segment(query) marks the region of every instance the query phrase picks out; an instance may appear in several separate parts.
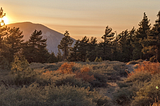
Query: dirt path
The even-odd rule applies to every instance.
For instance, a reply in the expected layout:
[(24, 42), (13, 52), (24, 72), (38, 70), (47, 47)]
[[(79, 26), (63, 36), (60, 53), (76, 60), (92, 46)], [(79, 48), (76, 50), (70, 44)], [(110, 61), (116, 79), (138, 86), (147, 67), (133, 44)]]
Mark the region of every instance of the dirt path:
[[(118, 105), (113, 101), (111, 100), (113, 100), (113, 96), (114, 92), (116, 92), (119, 88), (119, 86), (118, 86), (116, 81), (114, 81), (106, 83), (109, 85), (105, 88), (96, 88), (96, 89), (99, 93), (100, 94), (104, 96), (105, 96), (109, 97), (112, 102), (111, 101), (111, 106), (120, 106)], [(135, 71), (134, 70), (135, 68), (134, 64), (125, 65), (127, 66), (129, 72)], [(122, 81), (126, 79), (126, 77), (122, 77), (120, 78)]]

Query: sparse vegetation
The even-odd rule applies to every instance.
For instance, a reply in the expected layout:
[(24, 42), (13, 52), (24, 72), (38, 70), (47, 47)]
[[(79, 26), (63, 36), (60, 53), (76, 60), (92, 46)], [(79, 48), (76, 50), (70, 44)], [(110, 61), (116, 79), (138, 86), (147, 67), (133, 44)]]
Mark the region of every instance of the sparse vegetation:
[[(43, 32), (35, 30), (28, 41), (24, 42), (22, 32), (17, 28), (11, 28), (3, 27), (4, 22), (1, 18), (0, 27), (0, 80), (1, 78), (0, 87), (0, 105), (5, 106), (77, 106), (113, 106), (113, 104), (123, 106), (125, 105), (130, 106), (150, 106), (152, 103), (160, 100), (160, 63), (157, 61), (160, 61), (160, 22), (160, 11), (158, 14), (158, 19), (152, 29), (145, 12), (143, 18), (137, 30), (133, 29), (129, 31), (127, 30), (123, 31), (115, 37), (115, 32), (112, 32), (112, 28), (107, 26), (104, 35), (102, 36), (103, 42), (97, 43), (97, 38), (91, 37), (91, 40), (86, 36), (81, 40), (77, 40), (73, 48), (71, 46), (73, 42), (67, 30), (58, 47), (59, 52), (56, 57), (54, 53), (49, 53), (46, 48), (47, 44), (47, 39), (42, 39), (41, 33)], [(130, 61), (127, 65), (133, 64), (137, 64), (138, 67), (132, 72), (127, 71), (126, 61), (127, 62)], [(1, 7), (0, 14), (0, 18), (4, 17), (3, 9)], [(143, 61), (144, 58), (155, 62)], [(101, 92), (103, 88), (108, 92)], [(135, 61), (134, 59), (140, 59), (139, 61)], [(61, 54), (60, 48), (64, 54)], [(107, 89), (112, 87), (115, 89)], [(58, 63), (51, 63), (56, 62)]]

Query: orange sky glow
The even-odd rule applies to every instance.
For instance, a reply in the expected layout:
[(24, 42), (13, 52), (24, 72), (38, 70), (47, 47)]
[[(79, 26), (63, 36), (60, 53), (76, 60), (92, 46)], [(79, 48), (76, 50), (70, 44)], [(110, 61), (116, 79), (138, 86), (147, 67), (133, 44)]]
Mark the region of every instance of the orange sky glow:
[(48, 27), (61, 33), (64, 33), (67, 29), (69, 32), (71, 37), (75, 38), (76, 39), (80, 39), (85, 36), (92, 37), (96, 37), (100, 42), (101, 38), (101, 37), (104, 33), (105, 27), (108, 26), (118, 33), (127, 29), (130, 30), (134, 27), (137, 28), (139, 23), (142, 19), (143, 18), (143, 14), (145, 11), (147, 15), (150, 20), (150, 24), (151, 22), (152, 26), (157, 18), (156, 16), (160, 8), (159, 9), (160, 0), (58, 0), (50, 0), (46, 1), (42, 0), (29, 0), (25, 1), (21, 0), (13, 0), (15, 1), (7, 0), (1, 0), (0, 4), (6, 14), (9, 23), (25, 22), (27, 21), (35, 23), (39, 23), (44, 25)]

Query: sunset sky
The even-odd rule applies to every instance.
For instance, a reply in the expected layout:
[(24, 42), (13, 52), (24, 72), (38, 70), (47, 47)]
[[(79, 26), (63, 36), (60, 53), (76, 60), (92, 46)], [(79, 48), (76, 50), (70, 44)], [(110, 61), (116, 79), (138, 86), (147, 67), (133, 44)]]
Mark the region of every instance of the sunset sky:
[(2, 7), (4, 11), (7, 15), (8, 20), (9, 18), (9, 23), (25, 22), (27, 21), (35, 23), (39, 23), (44, 25), (48, 27), (61, 33), (64, 33), (67, 29), (69, 32), (71, 37), (75, 38), (76, 39), (80, 39), (85, 36), (91, 37), (92, 36), (97, 37), (99, 41), (104, 33), (104, 30), (107, 25), (113, 29), (113, 31), (117, 31), (119, 33), (124, 30), (126, 29), (130, 30), (133, 26), (137, 28), (138, 28), (138, 23), (142, 20), (143, 16), (144, 11), (147, 15), (150, 20), (152, 26), (157, 18), (156, 16), (158, 12), (159, 10), (160, 12), (160, 0), (0, 0), (1, 7)]

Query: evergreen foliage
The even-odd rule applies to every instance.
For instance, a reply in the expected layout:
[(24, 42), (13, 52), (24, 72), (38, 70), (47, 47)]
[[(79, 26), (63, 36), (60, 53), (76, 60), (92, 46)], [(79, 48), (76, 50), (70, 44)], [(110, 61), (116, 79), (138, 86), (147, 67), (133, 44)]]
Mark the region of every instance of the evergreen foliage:
[(143, 42), (143, 48), (144, 46), (143, 51), (144, 54), (147, 54), (148, 57), (155, 57), (156, 59), (156, 61), (160, 62), (160, 55), (159, 57), (160, 51), (160, 11), (157, 16), (158, 18), (156, 21), (156, 22), (153, 28), (151, 29), (153, 30), (149, 30), (147, 34), (148, 36), (147, 37)]
[(35, 75), (36, 74), (32, 72), (33, 70), (29, 67), (29, 63), (28, 62), (23, 55), (14, 55), (14, 60), (11, 64), (11, 74), (13, 74), (14, 78), (14, 84), (19, 85), (17, 86), (21, 86), (23, 84), (31, 84), (29, 83), (33, 82), (33, 80)]
[(46, 48), (47, 45), (46, 42), (47, 39), (42, 39), (42, 35), (41, 37), (42, 32), (40, 31), (35, 30), (31, 36), (29, 40), (30, 41), (28, 41), (25, 43), (23, 53), (29, 63), (32, 62), (40, 62), (42, 63), (47, 62), (47, 61), (49, 54)]
[(4, 69), (9, 68), (9, 60), (8, 62), (7, 57), (5, 57), (4, 53), (5, 55), (8, 51), (8, 48), (5, 43), (4, 40), (4, 38), (7, 34), (7, 30), (8, 28), (3, 26), (5, 25), (4, 20), (1, 19), (7, 14), (3, 13), (3, 9), (1, 7), (0, 12), (0, 20), (1, 18), (0, 27), (0, 68)]
[(58, 62), (58, 60), (53, 51), (49, 56), (47, 62), (51, 63)]
[(62, 61), (63, 57), (59, 48), (58, 51), (56, 58), (57, 56), (57, 59), (59, 62)]
[(8, 57), (9, 62), (12, 62), (15, 54), (21, 51), (23, 47), (23, 41), (25, 41), (21, 39), (23, 38), (22, 32), (18, 29), (20, 28), (15, 28), (15, 27), (11, 29), (9, 29), (6, 39), (5, 38), (5, 42), (8, 46), (9, 44), (9, 52), (6, 57), (7, 59)]
[(59, 45), (58, 44), (58, 49), (61, 49), (62, 50), (64, 54), (63, 53), (64, 58), (62, 59), (67, 59), (67, 57), (69, 53), (71, 47), (70, 46), (72, 45), (73, 41), (70, 37), (68, 31), (66, 31), (63, 38), (62, 39)]
[(111, 58), (110, 54), (111, 50), (111, 43), (110, 43), (114, 38), (114, 34), (116, 34), (112, 32), (112, 28), (111, 28), (107, 26), (105, 30), (105, 34), (101, 37), (104, 41), (101, 43), (100, 44), (101, 49), (102, 47), (103, 52), (102, 57), (104, 60), (111, 59), (110, 56)]
[(145, 12), (142, 20), (139, 24), (139, 29), (136, 29), (138, 30), (134, 33), (136, 33), (134, 39), (134, 41), (132, 43), (134, 48), (133, 53), (133, 57), (134, 61), (136, 59), (144, 59), (144, 57), (142, 51), (143, 47), (142, 44), (143, 40), (147, 38), (147, 33), (150, 29), (151, 28), (151, 24), (148, 22), (150, 21), (146, 15)]

